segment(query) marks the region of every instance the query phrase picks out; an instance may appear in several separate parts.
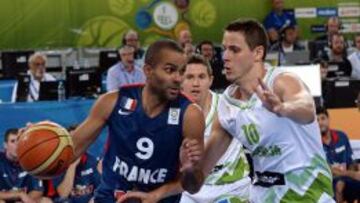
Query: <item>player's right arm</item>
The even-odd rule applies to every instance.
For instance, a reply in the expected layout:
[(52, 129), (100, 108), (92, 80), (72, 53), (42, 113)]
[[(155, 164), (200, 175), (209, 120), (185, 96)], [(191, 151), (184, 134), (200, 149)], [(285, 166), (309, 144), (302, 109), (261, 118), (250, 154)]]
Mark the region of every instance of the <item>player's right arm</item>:
[(73, 134), (73, 139), (75, 154), (74, 160), (81, 156), (91, 144), (95, 141), (97, 137), (100, 133), (111, 113), (115, 105), (119, 93), (117, 92), (111, 92), (100, 96), (93, 106), (88, 116), (83, 123), (80, 124)]

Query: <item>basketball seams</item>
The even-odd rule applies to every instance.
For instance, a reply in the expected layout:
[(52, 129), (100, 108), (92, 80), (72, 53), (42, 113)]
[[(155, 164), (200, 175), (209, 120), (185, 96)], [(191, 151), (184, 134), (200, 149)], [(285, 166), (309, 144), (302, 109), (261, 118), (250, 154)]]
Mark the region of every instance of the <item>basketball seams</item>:
[(48, 139), (44, 140), (43, 141), (33, 145), (33, 146), (29, 148), (20, 155), (20, 153), (18, 158), (20, 161), (22, 157), (27, 153), (38, 146), (44, 143), (45, 142), (47, 142), (53, 139), (58, 139), (58, 137), (62, 137), (67, 135), (59, 135), (61, 136), (52, 137)]
[(68, 136), (59, 136), (59, 142), (57, 147), (50, 157), (48, 157), (46, 161), (42, 163), (36, 168), (33, 170), (29, 171), (29, 173), (34, 175), (38, 174), (47, 169), (48, 165), (49, 166), (59, 157), (63, 150), (65, 148), (68, 146), (72, 146), (72, 141), (71, 143), (69, 138), (68, 140)]

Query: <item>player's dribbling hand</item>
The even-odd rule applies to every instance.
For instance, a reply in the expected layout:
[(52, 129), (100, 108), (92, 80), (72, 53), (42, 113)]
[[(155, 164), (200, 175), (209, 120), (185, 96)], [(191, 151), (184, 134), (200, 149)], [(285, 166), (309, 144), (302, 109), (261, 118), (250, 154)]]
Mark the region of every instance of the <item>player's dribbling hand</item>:
[(260, 79), (258, 79), (260, 86), (259, 85), (256, 89), (256, 93), (262, 102), (265, 107), (270, 111), (276, 114), (283, 116), (284, 114), (284, 105), (278, 96), (272, 92), (264, 82)]
[(130, 191), (120, 197), (117, 201), (117, 203), (155, 203), (159, 201), (159, 199), (154, 195), (150, 193), (140, 192), (134, 192)]
[(184, 139), (182, 145), (180, 149), (180, 156), (181, 166), (180, 171), (184, 171), (185, 169), (189, 169), (195, 167), (195, 166), (202, 158), (203, 152), (201, 147), (197, 140), (193, 139), (186, 139), (188, 138)]

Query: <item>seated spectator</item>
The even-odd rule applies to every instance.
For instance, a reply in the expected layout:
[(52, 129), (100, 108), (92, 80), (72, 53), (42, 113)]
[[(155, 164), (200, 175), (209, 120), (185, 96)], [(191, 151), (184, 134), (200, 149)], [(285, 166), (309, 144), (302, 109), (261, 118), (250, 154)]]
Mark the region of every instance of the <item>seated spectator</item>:
[(28, 66), (29, 64), (29, 69), (27, 73), (30, 75), (29, 90), (27, 101), (37, 101), (39, 98), (40, 82), (45, 81), (55, 81), (56, 79), (51, 75), (47, 73), (46, 72), (46, 65), (47, 59), (46, 55), (45, 55), (41, 53), (37, 52), (35, 53), (29, 57)]
[(327, 102), (324, 98), (326, 97), (324, 96), (328, 94), (328, 89), (326, 84), (328, 71), (328, 65), (327, 61), (326, 61), (322, 59), (315, 59), (313, 62), (313, 64), (318, 64), (320, 65), (320, 69), (321, 85), (321, 95), (319, 99), (320, 100), (315, 100), (316, 104), (317, 107), (322, 106), (327, 106)]
[(329, 50), (322, 53), (322, 57), (326, 60), (327, 60), (331, 63), (336, 63), (338, 66), (337, 75), (340, 76), (350, 77), (352, 71), (352, 67), (350, 62), (347, 58), (347, 56), (345, 42), (344, 36), (340, 34), (333, 34), (331, 37), (330, 43)]
[(282, 32), (280, 36), (280, 41), (274, 44), (270, 47), (270, 51), (279, 51), (282, 53), (287, 53), (295, 51), (300, 51), (306, 49), (298, 43), (297, 38), (298, 38), (296, 28), (293, 26), (287, 26)]
[(272, 4), (272, 10), (266, 17), (264, 23), (265, 28), (267, 31), (271, 44), (272, 44), (279, 40), (280, 33), (282, 32), (284, 28), (290, 26), (295, 27), (297, 32), (297, 23), (293, 14), (284, 11), (284, 0), (271, 0)]
[(317, 117), (322, 136), (322, 140), (325, 153), (333, 175), (334, 176), (333, 183), (335, 194), (335, 198), (337, 202), (343, 202), (345, 199), (349, 202), (353, 202), (353, 200), (360, 198), (360, 181), (354, 179), (348, 174), (360, 173), (360, 171), (356, 172), (355, 169), (356, 165), (352, 159), (352, 150), (347, 136), (344, 132), (336, 130), (330, 129), (329, 124), (329, 114), (325, 108), (317, 108)]
[(349, 56), (348, 59), (350, 62), (352, 66), (352, 70), (351, 77), (355, 79), (360, 80), (360, 33), (357, 33), (354, 38), (354, 42), (356, 47), (356, 51)]
[(0, 183), (0, 201), (5, 200), (2, 202), (16, 202), (33, 203), (41, 201), (44, 202), (48, 202), (49, 200), (42, 197), (43, 190), (42, 181), (35, 178), (23, 170), (20, 166), (18, 162), (17, 150), (18, 136), (18, 129), (8, 129), (4, 136), (4, 147), (5, 151), (0, 154), (0, 172), (1, 176)]
[(325, 41), (329, 43), (330, 45), (331, 36), (335, 34), (339, 34), (339, 32), (341, 28), (341, 23), (338, 17), (334, 16), (329, 18), (328, 19), (325, 25), (326, 31), (327, 32), (323, 35), (316, 38), (317, 41)]
[(221, 58), (220, 59), (216, 57), (215, 48), (212, 42), (208, 40), (203, 40), (205, 41), (200, 42), (198, 46), (197, 47), (198, 51), (210, 64), (213, 71), (213, 77), (214, 75), (212, 86), (211, 84), (211, 89), (216, 91), (220, 91), (223, 90), (230, 84), (226, 79), (223, 68), (223, 62)]
[(195, 53), (195, 49), (193, 45), (190, 43), (185, 43), (184, 48), (183, 47), (186, 57), (189, 58)]
[(191, 30), (185, 29), (183, 30), (181, 30), (178, 35), (178, 39), (177, 40), (181, 47), (184, 48), (186, 47), (184, 46), (188, 43), (192, 44), (192, 35), (190, 31)]
[[(87, 152), (82, 155), (74, 162), (70, 165), (65, 173), (59, 177), (53, 180), (58, 196), (55, 200), (55, 202), (84, 203), (92, 202), (93, 200), (94, 191), (100, 183), (100, 175), (97, 169), (97, 165), (98, 163), (95, 157)], [(67, 129), (71, 134), (76, 128), (76, 126), (72, 126)]]
[(135, 49), (131, 46), (126, 45), (122, 47), (121, 47), (119, 51), (120, 59), (121, 59), (118, 63), (114, 65), (108, 70), (106, 78), (106, 85), (107, 91), (117, 90), (120, 86), (136, 83), (141, 83), (145, 82), (145, 76), (140, 66), (134, 62), (134, 53)]
[(138, 33), (134, 30), (130, 30), (126, 32), (123, 37), (123, 46), (126, 45), (127, 45), (131, 46), (135, 48), (134, 58), (137, 60), (141, 60), (143, 57), (145, 52), (144, 49), (142, 49), (140, 44), (139, 37)]

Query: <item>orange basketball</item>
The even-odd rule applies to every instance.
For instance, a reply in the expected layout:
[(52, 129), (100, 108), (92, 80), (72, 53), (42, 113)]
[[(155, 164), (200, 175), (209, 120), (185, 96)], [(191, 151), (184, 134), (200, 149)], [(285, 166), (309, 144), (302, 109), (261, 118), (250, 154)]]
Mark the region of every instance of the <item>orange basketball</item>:
[(42, 179), (51, 178), (64, 172), (67, 168), (74, 156), (74, 152), (72, 140), (68, 131), (56, 123), (48, 122), (40, 122), (29, 127), (19, 138), (17, 152), (18, 157), (21, 167), (32, 175)]

